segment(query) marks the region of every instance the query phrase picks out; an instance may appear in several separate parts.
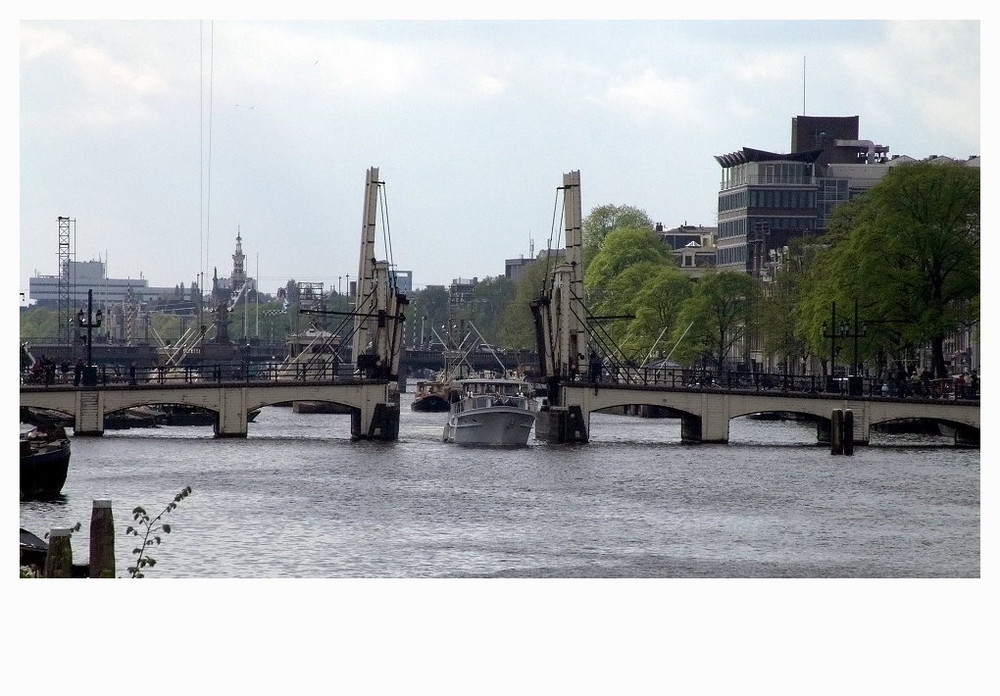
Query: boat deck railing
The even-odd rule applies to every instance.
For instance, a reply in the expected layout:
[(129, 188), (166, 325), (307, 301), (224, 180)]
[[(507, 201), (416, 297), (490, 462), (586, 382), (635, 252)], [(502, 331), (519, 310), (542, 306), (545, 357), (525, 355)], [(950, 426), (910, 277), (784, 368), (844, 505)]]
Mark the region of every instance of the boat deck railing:
[(456, 414), (473, 410), (497, 407), (507, 407), (533, 411), (538, 411), (538, 402), (531, 397), (507, 395), (484, 395), (467, 396), (451, 405), (451, 411)]

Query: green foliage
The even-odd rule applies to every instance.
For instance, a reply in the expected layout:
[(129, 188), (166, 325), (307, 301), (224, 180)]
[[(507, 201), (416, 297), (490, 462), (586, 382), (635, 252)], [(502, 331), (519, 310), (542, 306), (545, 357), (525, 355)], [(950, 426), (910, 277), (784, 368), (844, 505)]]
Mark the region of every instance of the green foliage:
[(587, 267), (584, 278), (590, 296), (600, 298), (617, 276), (627, 269), (643, 262), (649, 262), (660, 265), (673, 264), (668, 247), (657, 238), (650, 228), (630, 227), (619, 227), (608, 234), (600, 250)]
[(791, 370), (802, 359), (818, 348), (810, 343), (812, 322), (804, 317), (808, 305), (803, 302), (803, 289), (808, 286), (816, 264), (812, 263), (818, 250), (815, 240), (810, 238), (791, 239), (783, 252), (781, 262), (777, 268), (771, 282), (764, 285), (758, 306), (757, 322), (762, 338), (762, 346), (765, 353), (775, 356)]
[(168, 534), (172, 531), (170, 525), (160, 521), (163, 516), (175, 509), (180, 502), (191, 494), (192, 488), (188, 486), (179, 492), (169, 504), (155, 518), (150, 518), (143, 507), (137, 506), (133, 511), (133, 518), (137, 526), (129, 525), (126, 530), (126, 534), (136, 537), (141, 543), (133, 549), (133, 554), (137, 556), (136, 564), (127, 568), (132, 578), (141, 578), (145, 577), (142, 569), (155, 567), (156, 559), (146, 553), (147, 549), (151, 546), (160, 544), (162, 540), (160, 533)]
[(525, 266), (516, 284), (513, 298), (504, 311), (498, 340), (502, 346), (513, 349), (537, 349), (536, 343), (534, 325), (530, 304), (540, 296), (549, 278), (552, 267), (546, 256), (543, 255), (531, 263)]
[(470, 303), (463, 309), (461, 318), (470, 319), (486, 340), (492, 344), (498, 343), (501, 333), (504, 313), (514, 298), (516, 290), (516, 284), (502, 275), (497, 277), (488, 277), (479, 283), (473, 290)]
[(431, 328), (441, 334), (442, 328), (449, 323), (449, 297), (448, 292), (443, 286), (429, 286), (421, 290), (416, 291), (411, 299), (406, 313), (408, 324), (412, 322), (415, 339), (414, 343), (419, 343), (423, 332), (422, 340), (428, 343), (436, 340)]
[(156, 312), (151, 314), (150, 321), (150, 341), (156, 345), (157, 337), (166, 343), (172, 344), (179, 340), (183, 332), (181, 318), (173, 314), (161, 312)]
[(623, 357), (629, 360), (642, 359), (653, 346), (666, 324), (658, 324), (662, 320), (669, 323), (676, 317), (677, 300), (686, 296), (688, 288), (680, 270), (674, 262), (666, 245), (648, 227), (618, 227), (607, 235), (599, 252), (594, 256), (584, 275), (585, 289), (591, 310), (597, 317), (621, 317), (602, 321), (601, 328), (624, 353)]
[(914, 346), (930, 344), (936, 376), (945, 376), (943, 343), (948, 334), (977, 321), (980, 278), (980, 169), (951, 163), (918, 162), (898, 165), (864, 195), (835, 211), (813, 281), (803, 299), (811, 318), (814, 346), (822, 340), (820, 324), (830, 318), (832, 301), (846, 313), (857, 299), (862, 320), (870, 324), (865, 346), (869, 354), (879, 351), (898, 352)]
[(706, 275), (697, 282), (690, 298), (684, 303), (675, 326), (673, 339), (678, 345), (673, 357), (679, 363), (692, 363), (700, 359), (704, 359), (720, 369), (735, 345), (743, 341), (750, 323), (752, 308), (758, 294), (758, 288), (755, 280), (747, 274), (739, 272), (722, 272)]
[(55, 309), (33, 306), (20, 309), (20, 341), (25, 342), (45, 342), (55, 340), (59, 336), (58, 325), (58, 313)]
[(618, 206), (609, 204), (593, 208), (583, 221), (583, 245), (584, 267), (588, 268), (591, 262), (603, 248), (606, 239), (615, 229), (629, 228), (653, 230), (653, 223), (644, 210), (628, 205)]
[(678, 267), (671, 263), (654, 270), (646, 276), (634, 296), (633, 311), (635, 318), (628, 327), (628, 339), (623, 345), (623, 349), (645, 357), (651, 350), (664, 357), (669, 353), (672, 344), (668, 345), (664, 342), (663, 337), (670, 337), (675, 331), (682, 307), (693, 292), (694, 284)]

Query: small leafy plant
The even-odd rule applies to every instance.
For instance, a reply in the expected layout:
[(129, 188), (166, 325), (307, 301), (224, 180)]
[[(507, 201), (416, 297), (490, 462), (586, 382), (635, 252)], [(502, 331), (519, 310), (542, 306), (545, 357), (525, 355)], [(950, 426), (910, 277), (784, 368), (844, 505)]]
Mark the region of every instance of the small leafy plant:
[(142, 569), (154, 567), (157, 561), (146, 553), (148, 547), (162, 543), (160, 533), (168, 534), (172, 531), (170, 525), (161, 521), (162, 517), (176, 508), (181, 501), (190, 495), (192, 491), (191, 487), (187, 486), (179, 492), (169, 504), (155, 518), (150, 518), (145, 509), (139, 505), (133, 511), (133, 519), (137, 526), (128, 525), (126, 533), (141, 539), (141, 544), (133, 549), (133, 554), (137, 555), (136, 564), (127, 569), (132, 578), (141, 578), (145, 577)]

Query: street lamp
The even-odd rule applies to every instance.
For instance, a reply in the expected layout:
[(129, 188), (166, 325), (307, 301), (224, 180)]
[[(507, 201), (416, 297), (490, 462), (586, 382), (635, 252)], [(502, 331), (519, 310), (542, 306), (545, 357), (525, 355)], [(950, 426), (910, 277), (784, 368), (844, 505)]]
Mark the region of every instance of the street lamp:
[(853, 360), (854, 358), (854, 366), (853, 373), (856, 377), (860, 372), (860, 365), (858, 345), (858, 338), (866, 336), (867, 326), (863, 323), (859, 324), (858, 307), (858, 302), (856, 298), (854, 301), (854, 325), (853, 329), (854, 349)]
[(836, 318), (836, 302), (831, 302), (832, 314), (829, 327), (826, 322), (822, 322), (822, 333), (823, 337), (831, 339), (831, 350), (830, 375), (831, 385), (835, 374), (836, 346), (836, 341), (838, 337), (848, 337), (850, 334), (850, 326), (848, 322), (843, 320), (838, 324)]
[[(832, 312), (831, 321), (829, 328), (825, 321), (822, 325), (823, 336), (831, 339), (831, 357), (830, 380), (828, 386), (828, 391), (834, 391), (834, 382), (836, 351), (836, 338), (853, 338), (853, 351), (852, 362), (849, 372), (849, 377), (859, 377), (860, 368), (858, 338), (866, 336), (867, 326), (859, 321), (858, 310), (858, 302), (855, 298), (854, 308), (853, 331), (850, 321), (842, 320), (838, 323), (836, 319), (836, 303), (832, 302)], [(849, 380), (849, 390), (853, 396), (855, 392), (860, 393), (861, 386), (860, 381)]]
[(93, 293), (92, 289), (88, 289), (88, 301), (86, 318), (82, 309), (78, 311), (77, 318), (77, 323), (80, 328), (86, 328), (87, 331), (85, 339), (87, 350), (87, 355), (86, 368), (83, 377), (84, 384), (87, 386), (92, 386), (96, 385), (96, 371), (93, 366), (92, 361), (92, 329), (101, 327), (103, 316), (103, 310), (99, 309), (94, 314), (92, 297)]

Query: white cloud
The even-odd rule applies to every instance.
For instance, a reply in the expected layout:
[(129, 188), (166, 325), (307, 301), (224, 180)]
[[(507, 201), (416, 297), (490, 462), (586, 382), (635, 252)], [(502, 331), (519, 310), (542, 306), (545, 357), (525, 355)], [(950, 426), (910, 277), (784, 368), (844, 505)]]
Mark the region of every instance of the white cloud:
[(224, 24), (216, 28), (214, 52), (223, 79), (229, 79), (238, 84), (256, 84), (285, 92), (307, 87), (308, 91), (333, 97), (349, 93), (352, 98), (393, 97), (405, 92), (419, 76), (423, 66), (417, 52), (387, 42), (350, 36), (340, 33), (324, 38), (316, 38), (297, 32), (291, 27), (266, 24)]
[(501, 79), (491, 75), (480, 75), (474, 82), (477, 93), (484, 96), (491, 97), (499, 95), (506, 91), (506, 83)]
[(978, 141), (980, 126), (979, 111), (980, 97), (979, 46), (978, 28), (974, 22), (893, 22), (888, 25), (885, 40), (879, 44), (847, 48), (841, 58), (849, 72), (859, 76), (858, 90), (864, 90), (867, 102), (866, 112), (873, 113), (881, 107), (888, 110), (890, 117), (899, 120), (919, 121), (934, 129), (971, 141)]
[(691, 81), (683, 78), (663, 78), (652, 69), (647, 67), (622, 77), (613, 78), (611, 86), (604, 91), (604, 98), (611, 106), (640, 120), (656, 117), (680, 121), (689, 121), (697, 119), (699, 110), (698, 91)]
[(785, 83), (791, 78), (798, 79), (802, 73), (802, 58), (788, 54), (776, 52), (751, 53), (741, 54), (739, 58), (726, 61), (723, 67), (724, 73), (744, 82), (750, 82), (758, 84), (762, 81), (772, 83), (776, 82)]
[(37, 29), (26, 24), (21, 33), (22, 69), (30, 73), (35, 63), (54, 62), (61, 64), (56, 81), (43, 86), (51, 99), (61, 101), (63, 107), (49, 112), (51, 117), (60, 118), (69, 123), (82, 123), (90, 125), (119, 123), (150, 119), (154, 116), (147, 100), (169, 93), (169, 81), (149, 64), (138, 58), (127, 60), (115, 59), (107, 48), (79, 40), (62, 31), (50, 29)]
[(749, 105), (738, 99), (734, 98), (730, 98), (727, 102), (728, 112), (735, 118), (742, 121), (748, 120), (759, 116), (760, 110), (756, 107)]

